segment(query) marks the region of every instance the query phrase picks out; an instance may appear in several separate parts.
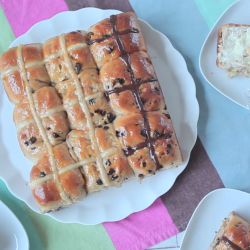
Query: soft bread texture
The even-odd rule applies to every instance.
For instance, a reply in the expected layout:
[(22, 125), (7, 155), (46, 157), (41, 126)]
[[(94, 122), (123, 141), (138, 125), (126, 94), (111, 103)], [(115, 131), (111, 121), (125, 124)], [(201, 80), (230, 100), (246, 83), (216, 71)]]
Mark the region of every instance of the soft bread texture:
[(250, 75), (250, 25), (229, 24), (225, 24), (219, 29), (218, 33), (217, 56), (217, 64), (219, 68), (225, 69), (228, 73), (230, 77), (236, 76), (237, 75), (241, 75), (249, 77)]
[(0, 59), (0, 70), (6, 92), (11, 102), (15, 104), (13, 119), (17, 127), (19, 143), (25, 155), (35, 161), (30, 177), (30, 185), (32, 192), (42, 211), (47, 212), (74, 203), (89, 193), (101, 190), (106, 187), (120, 185), (133, 174), (140, 178), (154, 174), (160, 169), (176, 166), (182, 162), (181, 154), (173, 127), (155, 71), (147, 51), (143, 37), (136, 16), (132, 13), (123, 13), (104, 20), (91, 27), (88, 33), (84, 31), (78, 31), (60, 35), (50, 39), (43, 44), (31, 44), (9, 49)]
[(250, 249), (250, 224), (244, 219), (234, 212), (233, 212), (228, 216), (230, 217), (226, 218), (218, 233), (217, 233), (215, 238), (210, 248), (212, 250), (246, 250)]

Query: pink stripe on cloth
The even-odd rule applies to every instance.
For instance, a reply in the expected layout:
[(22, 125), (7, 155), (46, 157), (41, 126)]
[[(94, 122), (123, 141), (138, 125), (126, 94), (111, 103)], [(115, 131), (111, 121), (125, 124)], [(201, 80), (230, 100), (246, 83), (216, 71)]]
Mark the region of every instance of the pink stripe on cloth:
[(7, 18), (9, 21), (15, 35), (18, 36), (22, 34), (28, 30), (32, 25), (41, 20), (49, 18), (59, 12), (63, 11), (68, 10), (67, 5), (64, 0), (0, 0), (0, 2)]
[(178, 230), (161, 199), (159, 197), (152, 205), (146, 209), (140, 212), (135, 213), (120, 221), (116, 222), (109, 222), (103, 224), (108, 233), (111, 238), (116, 249), (121, 250), (138, 250), (145, 249), (175, 235), (179, 232)]

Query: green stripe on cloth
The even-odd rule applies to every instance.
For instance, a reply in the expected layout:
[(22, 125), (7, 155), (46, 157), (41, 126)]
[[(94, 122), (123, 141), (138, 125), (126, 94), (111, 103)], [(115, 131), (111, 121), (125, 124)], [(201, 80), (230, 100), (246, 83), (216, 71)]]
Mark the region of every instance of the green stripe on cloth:
[(216, 21), (225, 10), (226, 8), (232, 4), (236, 0), (195, 0), (197, 6), (201, 14), (204, 18), (210, 29), (213, 26)]
[(60, 223), (54, 220), (47, 216), (38, 214), (30, 210), (25, 203), (15, 198), (8, 190), (4, 182), (0, 180), (0, 199), (8, 206), (21, 222), (25, 229), (29, 237), (30, 245), (30, 249), (43, 250), (43, 249), (50, 250), (60, 249), (61, 250), (66, 250), (70, 249), (79, 250), (81, 249), (88, 250), (98, 249), (103, 250), (110, 250), (114, 249), (113, 243), (102, 225), (89, 226), (85, 226), (77, 224), (66, 224)]
[(10, 43), (14, 40), (14, 36), (11, 28), (8, 22), (8, 21), (5, 16), (2, 9), (0, 7), (0, 25), (1, 29), (0, 40), (0, 55), (7, 49)]
[[(63, 224), (42, 215), (38, 215), (32, 212), (30, 215), (34, 223), (34, 224), (38, 225), (39, 235), (43, 235), (43, 239), (45, 239), (44, 245), (44, 249), (51, 250), (59, 249), (61, 250), (66, 249), (64, 250), (72, 249), (77, 250), (83, 249), (90, 250), (97, 249), (106, 250), (110, 250), (114, 249), (113, 243), (102, 225), (89, 226), (85, 226), (78, 224)], [(48, 243), (46, 246), (46, 241)]]

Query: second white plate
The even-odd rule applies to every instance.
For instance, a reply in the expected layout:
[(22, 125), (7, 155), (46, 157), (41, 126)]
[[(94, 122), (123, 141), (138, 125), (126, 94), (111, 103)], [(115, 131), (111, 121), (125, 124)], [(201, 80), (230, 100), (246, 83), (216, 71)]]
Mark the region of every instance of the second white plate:
[(208, 249), (212, 242), (214, 238), (216, 233), (222, 224), (223, 220), (233, 211), (237, 212), (240, 215), (247, 220), (250, 221), (250, 194), (241, 191), (230, 189), (225, 188), (216, 190), (208, 194), (200, 203), (194, 212), (191, 218), (187, 227), (185, 235), (180, 250), (204, 250)]
[(222, 94), (227, 97), (234, 102), (245, 108), (250, 109), (250, 78), (242, 77), (236, 77), (232, 78), (228, 77), (227, 72), (221, 69), (216, 66), (217, 48), (217, 44), (218, 30), (221, 25), (229, 23), (250, 24), (250, 17), (249, 13), (250, 5), (250, 0), (241, 0), (237, 1), (228, 8), (219, 19), (208, 35), (201, 50), (200, 57), (200, 69), (205, 79), (217, 90)]
[(12, 249), (21, 250), (28, 250), (29, 248), (29, 241), (26, 232), (23, 227), (19, 221), (9, 208), (0, 200), (0, 224), (1, 222), (0, 231), (0, 249), (5, 250), (14, 250)]
[[(119, 188), (111, 188), (90, 195), (81, 201), (69, 207), (56, 212), (48, 214), (58, 220), (64, 222), (70, 222), (88, 224), (95, 224), (107, 221), (114, 221), (122, 219), (132, 213), (146, 208), (158, 197), (169, 190), (174, 183), (177, 177), (186, 167), (193, 147), (197, 137), (197, 125), (199, 109), (196, 97), (194, 81), (188, 71), (184, 60), (180, 53), (175, 50), (166, 36), (155, 30), (151, 26), (145, 22), (141, 20), (141, 27), (153, 62), (167, 102), (167, 106), (172, 117), (177, 136), (179, 141), (184, 161), (178, 168), (174, 168), (160, 172), (154, 176), (145, 179), (141, 183), (134, 179), (125, 183)], [(1, 140), (0, 147), (0, 158), (3, 159), (0, 165), (0, 173), (14, 195), (26, 202), (33, 210), (39, 211), (38, 207), (33, 198), (28, 185), (31, 163), (23, 155), (19, 147), (16, 135), (16, 130), (12, 120), (12, 115), (13, 107), (9, 102), (5, 94), (0, 99), (0, 136)], [(115, 10), (104, 10), (93, 8), (87, 8), (72, 12), (69, 11), (61, 13), (48, 20), (42, 21), (34, 26), (26, 33), (13, 42), (12, 46), (25, 43), (42, 42), (49, 38), (62, 33), (80, 29), (88, 29), (89, 26), (113, 14), (120, 13)]]

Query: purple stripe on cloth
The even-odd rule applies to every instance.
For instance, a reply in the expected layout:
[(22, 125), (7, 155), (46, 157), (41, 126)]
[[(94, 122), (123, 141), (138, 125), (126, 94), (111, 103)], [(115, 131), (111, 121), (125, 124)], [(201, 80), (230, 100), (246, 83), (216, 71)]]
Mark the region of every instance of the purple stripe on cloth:
[(200, 140), (198, 139), (194, 148), (191, 155), (189, 164), (185, 170), (177, 179), (175, 184), (168, 193), (162, 196), (162, 200), (167, 207), (170, 214), (178, 228), (180, 232), (181, 231), (185, 230), (188, 222), (190, 218), (196, 207), (202, 198), (211, 191), (218, 188), (224, 187), (224, 186), (215, 168), (209, 158)]
[(63, 11), (68, 10), (67, 5), (64, 0), (35, 0), (37, 1), (31, 0), (0, 0), (0, 2), (7, 18), (9, 21), (15, 35), (18, 36), (22, 34), (28, 30), (31, 26), (37, 22), (51, 17), (57, 13)]
[(157, 199), (151, 206), (144, 210), (140, 212), (135, 213), (120, 221), (116, 222), (109, 222), (103, 224), (108, 233), (111, 238), (116, 249), (121, 250), (138, 250), (145, 249), (175, 235), (179, 232), (176, 226), (173, 222), (166, 208), (161, 199)]

